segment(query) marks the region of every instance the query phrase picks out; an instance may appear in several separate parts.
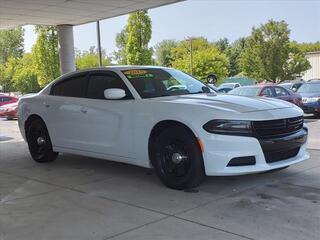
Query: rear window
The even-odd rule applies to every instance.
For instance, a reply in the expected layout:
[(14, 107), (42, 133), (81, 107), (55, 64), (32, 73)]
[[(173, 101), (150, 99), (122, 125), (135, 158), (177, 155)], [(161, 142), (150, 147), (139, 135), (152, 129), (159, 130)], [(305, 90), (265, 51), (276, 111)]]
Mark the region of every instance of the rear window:
[(320, 95), (320, 82), (319, 84), (317, 83), (306, 83), (304, 84), (299, 88), (297, 92), (300, 93), (319, 93)]
[(62, 81), (63, 82), (59, 82), (53, 86), (51, 91), (51, 95), (60, 96), (75, 97), (82, 98), (86, 96), (87, 82), (88, 81), (86, 75), (77, 75), (79, 76), (74, 76)]

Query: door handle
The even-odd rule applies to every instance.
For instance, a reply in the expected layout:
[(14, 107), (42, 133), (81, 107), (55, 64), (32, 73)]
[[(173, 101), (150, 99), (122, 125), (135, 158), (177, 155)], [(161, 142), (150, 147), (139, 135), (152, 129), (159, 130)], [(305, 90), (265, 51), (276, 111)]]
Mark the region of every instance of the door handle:
[(79, 110), (84, 114), (86, 114), (88, 111), (88, 109), (83, 107)]

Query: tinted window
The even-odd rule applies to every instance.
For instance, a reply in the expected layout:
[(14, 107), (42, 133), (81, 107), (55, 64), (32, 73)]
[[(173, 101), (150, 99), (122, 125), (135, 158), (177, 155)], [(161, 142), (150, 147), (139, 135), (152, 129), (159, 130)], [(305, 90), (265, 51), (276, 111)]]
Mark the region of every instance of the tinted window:
[(112, 88), (119, 88), (125, 90), (127, 96), (123, 99), (132, 99), (132, 96), (130, 92), (123, 81), (119, 76), (114, 73), (98, 73), (96, 74), (92, 74), (89, 78), (88, 90), (87, 95), (88, 98), (99, 99), (105, 99), (104, 94), (104, 90)]
[(273, 93), (271, 88), (269, 87), (266, 88), (265, 87), (261, 93), (262, 96), (273, 97)]
[(13, 99), (10, 97), (1, 97), (0, 100), (0, 102), (5, 102), (10, 101)]
[(274, 87), (276, 94), (277, 97), (286, 96), (290, 95), (289, 94), (284, 88), (276, 87)]
[(87, 85), (87, 79), (86, 75), (77, 75), (79, 76), (74, 76), (62, 81), (63, 82), (59, 82), (55, 85), (53, 87), (51, 91), (51, 94), (57, 96), (79, 97), (85, 97), (86, 93)]

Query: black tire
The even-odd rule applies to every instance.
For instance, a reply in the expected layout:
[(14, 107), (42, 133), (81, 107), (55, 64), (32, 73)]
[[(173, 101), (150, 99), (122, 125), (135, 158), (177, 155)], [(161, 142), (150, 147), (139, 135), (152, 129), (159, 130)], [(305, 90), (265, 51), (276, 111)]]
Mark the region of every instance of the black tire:
[(28, 124), (26, 135), (27, 140), (30, 153), (34, 161), (41, 163), (50, 162), (54, 161), (57, 158), (58, 154), (57, 152), (53, 152), (51, 140), (46, 126), (44, 122), (40, 119), (36, 118), (36, 119), (32, 120), (30, 124)]
[(204, 170), (203, 157), (198, 141), (192, 132), (182, 126), (173, 126), (162, 131), (156, 138), (152, 147), (152, 161), (158, 176), (163, 183), (170, 188), (181, 190), (193, 188), (199, 185), (203, 180), (205, 176)]

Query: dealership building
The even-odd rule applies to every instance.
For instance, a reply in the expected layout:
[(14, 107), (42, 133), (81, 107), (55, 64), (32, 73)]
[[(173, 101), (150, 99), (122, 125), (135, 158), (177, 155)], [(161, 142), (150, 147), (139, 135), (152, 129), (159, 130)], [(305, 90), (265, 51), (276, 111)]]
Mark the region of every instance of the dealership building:
[(306, 53), (306, 57), (309, 61), (311, 65), (311, 68), (305, 72), (304, 72), (302, 77), (303, 77), (304, 80), (315, 79), (320, 79), (320, 51), (316, 51), (314, 52), (310, 52)]

